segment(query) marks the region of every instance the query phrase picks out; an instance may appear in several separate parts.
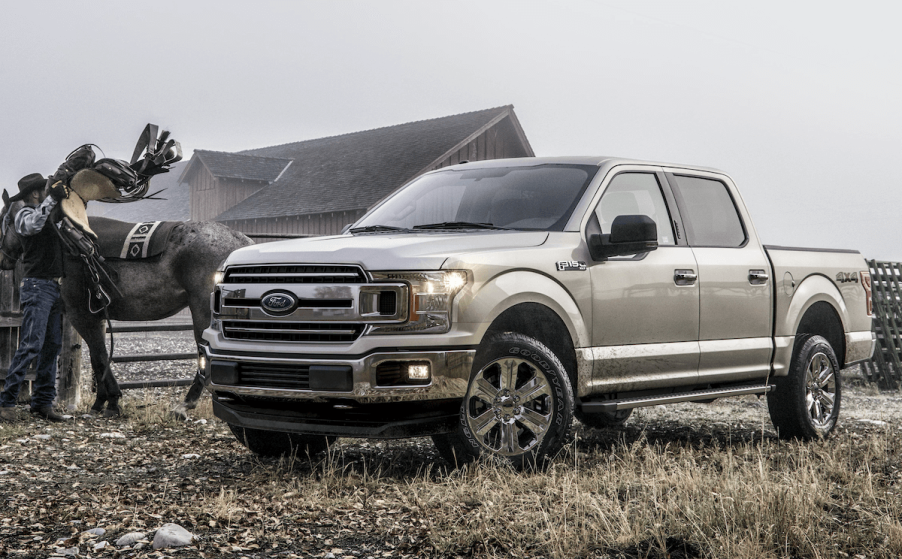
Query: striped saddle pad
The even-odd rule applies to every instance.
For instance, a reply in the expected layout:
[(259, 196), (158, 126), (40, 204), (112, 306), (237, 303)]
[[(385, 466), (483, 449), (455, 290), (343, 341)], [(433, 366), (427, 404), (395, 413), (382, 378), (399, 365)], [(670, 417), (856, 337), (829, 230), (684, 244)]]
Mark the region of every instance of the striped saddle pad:
[(101, 256), (106, 259), (142, 259), (158, 256), (164, 252), (173, 228), (181, 222), (175, 221), (154, 221), (138, 223), (132, 223), (98, 217), (89, 217), (90, 226), (97, 235), (97, 242)]

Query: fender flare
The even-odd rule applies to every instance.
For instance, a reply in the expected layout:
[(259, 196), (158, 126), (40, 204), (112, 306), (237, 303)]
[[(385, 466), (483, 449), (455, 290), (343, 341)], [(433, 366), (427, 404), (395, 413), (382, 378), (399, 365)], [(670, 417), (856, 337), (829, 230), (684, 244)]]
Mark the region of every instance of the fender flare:
[(479, 325), (477, 335), (481, 340), (492, 324), (503, 312), (516, 305), (523, 303), (532, 303), (544, 305), (556, 313), (568, 329), (575, 348), (586, 347), (590, 339), (589, 332), (575, 299), (562, 285), (547, 276), (533, 272), (519, 270), (505, 273), (488, 280), (476, 290), (467, 294), (460, 300), (458, 321)]
[(783, 322), (776, 325), (775, 331), (777, 335), (796, 336), (802, 318), (811, 306), (819, 302), (825, 302), (831, 305), (836, 312), (842, 324), (843, 332), (848, 332), (848, 326), (850, 319), (848, 309), (840, 292), (833, 282), (825, 276), (818, 274), (814, 274), (805, 278), (794, 291), (790, 300)]

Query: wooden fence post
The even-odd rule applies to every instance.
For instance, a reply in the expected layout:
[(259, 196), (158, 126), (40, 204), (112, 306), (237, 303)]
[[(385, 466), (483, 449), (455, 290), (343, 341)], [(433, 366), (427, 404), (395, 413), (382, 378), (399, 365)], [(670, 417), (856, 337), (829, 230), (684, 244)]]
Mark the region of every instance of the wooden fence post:
[(18, 346), (19, 331), (22, 320), (19, 297), (19, 283), (22, 273), (22, 266), (20, 262), (14, 270), (0, 271), (0, 392), (3, 389), (7, 372)]
[(57, 378), (57, 400), (68, 412), (76, 409), (80, 402), (81, 369), (82, 359), (81, 344), (82, 340), (69, 321), (64, 313), (62, 317), (62, 347), (59, 359), (59, 364)]

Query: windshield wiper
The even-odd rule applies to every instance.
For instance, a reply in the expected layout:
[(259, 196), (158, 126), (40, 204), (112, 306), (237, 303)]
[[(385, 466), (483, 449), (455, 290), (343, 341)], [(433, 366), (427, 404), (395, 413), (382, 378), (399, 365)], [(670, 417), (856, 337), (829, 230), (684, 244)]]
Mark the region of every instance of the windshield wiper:
[(392, 226), (382, 225), (372, 225), (368, 226), (360, 227), (350, 229), (349, 232), (353, 234), (359, 233), (382, 232), (409, 232), (410, 230), (406, 228)]
[(413, 226), (413, 229), (435, 230), (436, 229), (482, 229), (505, 230), (508, 228), (493, 225), (490, 223), (480, 223), (456, 221), (454, 222), (446, 222)]

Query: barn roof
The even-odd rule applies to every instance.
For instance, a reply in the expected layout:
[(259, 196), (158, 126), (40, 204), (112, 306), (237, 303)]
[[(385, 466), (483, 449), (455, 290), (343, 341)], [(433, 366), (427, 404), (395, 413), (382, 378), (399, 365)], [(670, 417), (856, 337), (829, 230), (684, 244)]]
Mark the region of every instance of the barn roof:
[[(510, 118), (526, 152), (533, 154), (510, 105), (490, 109), (335, 136), (244, 151), (237, 154), (216, 154), (237, 158), (227, 164), (235, 165), (249, 157), (293, 161), (277, 180), (216, 217), (217, 221), (278, 217), (369, 208), (409, 180), (443, 161), (449, 153), (461, 148), (474, 138), (506, 117)], [(201, 152), (205, 162), (208, 154), (217, 152)]]
[(162, 190), (156, 197), (160, 199), (146, 199), (135, 202), (125, 203), (112, 203), (90, 202), (87, 208), (87, 215), (105, 217), (129, 222), (156, 221), (186, 221), (190, 219), (190, 191), (189, 184), (180, 182), (180, 176), (188, 164), (185, 160), (173, 165), (170, 172), (154, 176), (151, 180), (149, 192), (153, 193)]
[(236, 179), (252, 181), (269, 182), (275, 181), (291, 163), (291, 158), (281, 158), (230, 153), (205, 150), (195, 150), (191, 161), (198, 158), (214, 177)]

